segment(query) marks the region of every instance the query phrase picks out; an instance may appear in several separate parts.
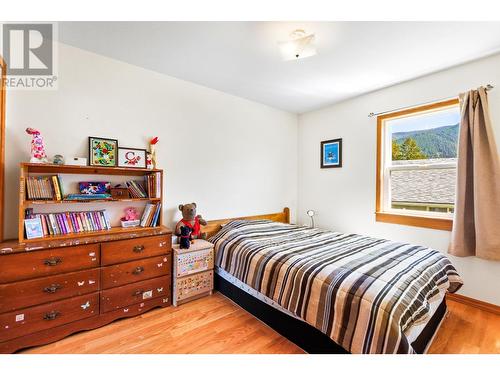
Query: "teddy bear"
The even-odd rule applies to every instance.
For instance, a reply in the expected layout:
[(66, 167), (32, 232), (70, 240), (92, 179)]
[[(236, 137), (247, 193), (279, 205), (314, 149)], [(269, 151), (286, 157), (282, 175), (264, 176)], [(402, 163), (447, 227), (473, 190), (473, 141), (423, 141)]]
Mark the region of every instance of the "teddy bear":
[(201, 238), (206, 239), (206, 234), (201, 232), (201, 226), (207, 225), (207, 222), (203, 219), (201, 215), (197, 215), (197, 207), (196, 203), (192, 203), (188, 204), (183, 204), (179, 205), (179, 209), (182, 213), (182, 220), (179, 221), (176, 226), (175, 233), (177, 236), (181, 236), (181, 227), (185, 226), (190, 227), (192, 231), (191, 236), (196, 239)]
[(190, 247), (191, 242), (193, 241), (191, 233), (192, 233), (192, 229), (190, 227), (186, 226), (181, 226), (180, 229), (179, 244), (180, 242), (180, 249), (189, 249)]

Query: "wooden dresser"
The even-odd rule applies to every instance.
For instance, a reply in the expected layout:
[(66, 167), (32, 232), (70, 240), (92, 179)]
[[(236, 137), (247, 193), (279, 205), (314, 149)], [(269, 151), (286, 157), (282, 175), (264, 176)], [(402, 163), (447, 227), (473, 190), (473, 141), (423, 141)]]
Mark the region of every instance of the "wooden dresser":
[(20, 244), (16, 241), (0, 243), (0, 353), (12, 353), (22, 348), (56, 341), (74, 332), (96, 328), (117, 319), (137, 315), (155, 307), (171, 306), (172, 264), (171, 231), (165, 227), (158, 227), (148, 231), (132, 233), (127, 232), (63, 240), (45, 240), (38, 243)]

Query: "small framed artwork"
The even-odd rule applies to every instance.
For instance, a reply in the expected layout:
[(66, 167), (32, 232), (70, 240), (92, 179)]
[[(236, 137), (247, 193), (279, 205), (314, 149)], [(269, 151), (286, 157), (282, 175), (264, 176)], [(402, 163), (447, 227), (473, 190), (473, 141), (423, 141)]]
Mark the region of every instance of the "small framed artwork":
[(321, 142), (321, 165), (320, 163), (321, 168), (335, 168), (342, 167), (342, 139), (342, 138), (324, 141)]
[(147, 167), (147, 150), (145, 149), (119, 147), (118, 152), (118, 166), (120, 167), (135, 168), (139, 168), (143, 169)]
[(89, 166), (96, 166), (113, 167), (117, 166), (118, 141), (114, 139), (101, 138), (97, 137), (89, 137)]
[(27, 239), (42, 238), (43, 236), (43, 230), (41, 220), (39, 216), (38, 218), (26, 219), (24, 221)]

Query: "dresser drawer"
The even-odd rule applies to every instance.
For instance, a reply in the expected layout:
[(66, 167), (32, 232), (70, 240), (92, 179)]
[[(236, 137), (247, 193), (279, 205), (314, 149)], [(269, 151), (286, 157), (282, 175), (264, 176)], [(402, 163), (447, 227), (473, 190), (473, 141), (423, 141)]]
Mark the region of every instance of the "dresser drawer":
[(85, 269), (99, 266), (99, 244), (88, 245), (50, 249), (2, 256), (0, 264), (0, 283), (29, 279)]
[(162, 297), (166, 297), (170, 298), (171, 276), (164, 276), (119, 287), (101, 291), (101, 313), (107, 312), (144, 301), (153, 298)]
[(5, 284), (0, 284), (0, 313), (11, 311), (26, 307), (94, 292), (99, 290), (99, 269), (95, 268), (82, 271), (66, 273), (58, 275)]
[(99, 313), (99, 302), (98, 293), (94, 293), (85, 295), (37, 306), (6, 313), (0, 315), (0, 342), (9, 340), (13, 338), (48, 329), (95, 315)]
[(135, 282), (171, 274), (171, 254), (167, 254), (162, 256), (142, 259), (140, 260), (118, 264), (101, 268), (101, 275), (102, 289), (107, 289)]
[(137, 238), (128, 240), (108, 242), (101, 244), (101, 265), (107, 265), (125, 262), (170, 253), (171, 251), (171, 235), (164, 235), (160, 236)]

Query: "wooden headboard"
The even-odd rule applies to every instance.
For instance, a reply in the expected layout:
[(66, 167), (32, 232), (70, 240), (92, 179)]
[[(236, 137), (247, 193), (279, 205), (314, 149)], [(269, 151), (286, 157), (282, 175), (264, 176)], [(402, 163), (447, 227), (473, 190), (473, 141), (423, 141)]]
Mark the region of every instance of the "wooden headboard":
[(207, 221), (207, 225), (202, 228), (202, 232), (207, 234), (207, 238), (208, 238), (215, 234), (220, 230), (222, 225), (231, 221), (240, 219), (247, 220), (260, 220), (265, 219), (285, 223), (290, 223), (290, 210), (286, 206), (282, 212), (252, 216), (240, 217), (215, 220)]

